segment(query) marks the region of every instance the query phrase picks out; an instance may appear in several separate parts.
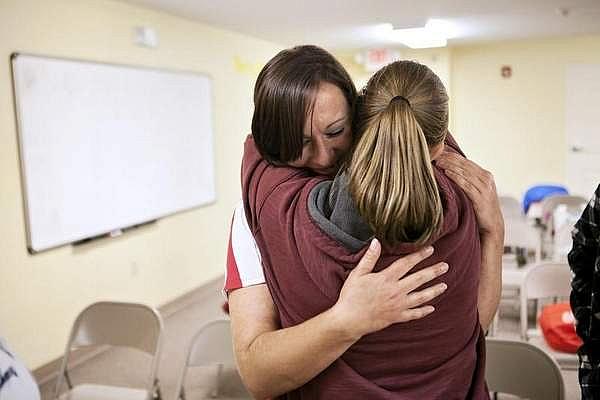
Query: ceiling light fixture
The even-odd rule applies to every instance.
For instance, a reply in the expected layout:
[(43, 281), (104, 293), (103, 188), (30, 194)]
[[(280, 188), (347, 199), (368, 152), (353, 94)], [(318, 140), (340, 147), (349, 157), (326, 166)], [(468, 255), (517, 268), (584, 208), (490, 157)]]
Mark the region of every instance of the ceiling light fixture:
[(419, 28), (399, 29), (395, 29), (390, 32), (390, 37), (394, 40), (414, 49), (422, 48), (445, 47), (449, 38), (457, 37), (458, 31), (454, 25), (450, 22), (438, 19), (429, 19), (424, 27)]

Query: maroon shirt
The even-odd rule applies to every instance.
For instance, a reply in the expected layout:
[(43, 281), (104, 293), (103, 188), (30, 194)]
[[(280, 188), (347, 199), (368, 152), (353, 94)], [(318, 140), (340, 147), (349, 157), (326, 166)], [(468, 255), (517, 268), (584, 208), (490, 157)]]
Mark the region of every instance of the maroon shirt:
[[(490, 399), (484, 380), (484, 339), (478, 318), (477, 303), (481, 256), (477, 222), (472, 205), (464, 192), (438, 169), (434, 168), (444, 207), (444, 223), (440, 232), (431, 243), (436, 248), (433, 255), (412, 270), (415, 271), (441, 261), (447, 262), (451, 267), (446, 274), (430, 283), (447, 282), (447, 292), (430, 302), (437, 310), (423, 319), (392, 325), (383, 330), (364, 336), (319, 375), (298, 389), (282, 397), (289, 399), (408, 399), (428, 400), (435, 399)], [(261, 158), (251, 138), (246, 141), (242, 167), (242, 183), (245, 209), (250, 227), (261, 253), (266, 282), (278, 311), (282, 327), (297, 325), (331, 308), (336, 302), (345, 279), (364, 254), (366, 248), (354, 253), (329, 236), (312, 220), (307, 206), (309, 193), (316, 184), (327, 179), (299, 169), (272, 166)], [(375, 270), (380, 270), (402, 256), (417, 250), (413, 244), (402, 244), (385, 248)], [(450, 137), (447, 144), (459, 149)]]

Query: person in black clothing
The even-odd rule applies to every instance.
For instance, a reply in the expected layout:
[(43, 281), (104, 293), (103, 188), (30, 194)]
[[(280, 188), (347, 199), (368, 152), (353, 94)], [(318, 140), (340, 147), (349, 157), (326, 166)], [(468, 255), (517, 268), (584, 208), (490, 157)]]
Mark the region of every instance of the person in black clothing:
[(583, 400), (600, 399), (600, 184), (581, 217), (576, 224), (572, 234), (573, 238), (573, 247), (568, 256), (569, 263), (574, 275), (570, 300), (572, 309), (577, 322), (576, 327), (577, 334), (582, 338), (583, 344), (578, 351), (580, 361), (579, 378)]

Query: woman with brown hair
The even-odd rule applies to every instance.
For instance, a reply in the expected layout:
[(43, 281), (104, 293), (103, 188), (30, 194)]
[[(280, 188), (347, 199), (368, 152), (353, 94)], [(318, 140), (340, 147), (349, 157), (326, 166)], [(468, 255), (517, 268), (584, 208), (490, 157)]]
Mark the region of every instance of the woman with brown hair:
[[(320, 373), (361, 337), (388, 325), (421, 318), (434, 311), (427, 303), (443, 291), (442, 283), (420, 290), (414, 289), (442, 274), (446, 271), (440, 263), (410, 274), (409, 269), (432, 254), (424, 249), (397, 260), (377, 273), (371, 272), (379, 256), (380, 248), (377, 243), (358, 260), (353, 273), (344, 282), (344, 293), (332, 307), (296, 325), (282, 328), (276, 308), (264, 278), (260, 254), (249, 229), (243, 207), (239, 205), (234, 214), (228, 251), (225, 290), (228, 294), (234, 346), (238, 366), (246, 387), (257, 398), (273, 397), (300, 387)], [(252, 128), (253, 136), (265, 157), (272, 165), (289, 165), (304, 169), (305, 173), (334, 175), (353, 142), (351, 130), (351, 109), (356, 97), (356, 89), (347, 72), (331, 54), (315, 46), (299, 46), (281, 51), (266, 64), (258, 77), (255, 88), (255, 107)]]
[[(363, 271), (353, 267), (365, 252), (370, 241), (377, 247), (376, 237), (383, 241), (384, 255), (376, 270), (396, 258), (431, 243), (435, 248), (434, 261), (445, 261), (452, 267), (447, 275), (448, 290), (433, 302), (437, 311), (422, 319), (394, 325), (381, 321), (379, 329), (366, 336), (359, 335), (345, 353), (320, 374), (297, 390), (288, 394), (288, 398), (326, 398), (363, 399), (413, 398), (442, 399), (487, 398), (483, 376), (483, 339), (478, 314), (481, 264), (497, 271), (501, 254), (501, 219), (492, 202), (490, 212), (482, 211), (482, 198), (496, 191), (485, 190), (485, 184), (464, 185), (468, 195), (431, 162), (441, 154), (445, 142), (453, 153), (461, 152), (447, 132), (448, 116), (447, 98), (443, 84), (427, 67), (412, 62), (397, 62), (376, 73), (357, 102), (354, 123), (356, 139), (352, 155), (334, 181), (300, 170), (274, 166), (263, 159), (266, 152), (250, 140), (246, 144), (242, 173), (244, 200), (249, 225), (262, 255), (266, 281), (283, 327), (294, 326), (336, 305), (348, 292), (346, 282)], [(479, 172), (474, 166), (449, 155), (444, 163), (449, 170)], [(307, 122), (312, 122), (311, 112), (323, 108), (317, 96), (308, 113)], [(498, 283), (495, 279), (489, 303), (497, 302)], [(469, 196), (477, 203), (475, 212)]]

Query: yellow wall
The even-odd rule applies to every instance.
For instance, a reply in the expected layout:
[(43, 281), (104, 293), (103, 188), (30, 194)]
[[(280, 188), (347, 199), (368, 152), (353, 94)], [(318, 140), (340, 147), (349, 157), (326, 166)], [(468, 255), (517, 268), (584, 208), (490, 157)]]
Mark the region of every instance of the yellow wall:
[[(71, 324), (78, 311), (91, 302), (101, 299), (140, 301), (156, 306), (222, 274), (231, 208), (239, 197), (239, 166), (243, 139), (249, 128), (252, 106), (252, 87), (259, 67), (280, 49), (279, 45), (216, 29), (184, 19), (118, 2), (95, 0), (0, 0), (0, 78), (0, 221), (0, 333), (25, 360), (30, 368), (35, 368), (61, 354)], [(26, 249), (17, 141), (8, 55), (15, 51), (162, 68), (191, 70), (211, 75), (214, 85), (216, 164), (218, 201), (213, 205), (166, 218), (153, 225), (114, 239), (96, 242), (76, 248), (68, 246), (31, 256)], [(526, 187), (540, 181), (563, 181), (565, 172), (564, 99), (564, 73), (568, 63), (600, 63), (600, 36), (511, 42), (418, 51), (401, 50), (401, 58), (418, 60), (430, 66), (445, 81), (451, 96), (451, 128), (468, 154), (494, 172), (500, 191), (520, 197)], [(159, 35), (159, 48), (152, 50), (133, 45), (133, 27), (141, 25), (154, 27)], [(338, 53), (360, 88), (370, 76), (354, 62), (352, 53)], [(513, 67), (513, 77), (507, 81), (500, 77), (500, 67), (505, 64)]]
[[(513, 195), (519, 199), (529, 186), (541, 182), (565, 183), (566, 165), (565, 106), (565, 75), (567, 65), (574, 63), (600, 64), (600, 36), (587, 36), (540, 40), (506, 42), (453, 48), (451, 52), (451, 71), (453, 130), (467, 154), (494, 172), (499, 192)], [(503, 79), (500, 74), (502, 65), (510, 65), (514, 73), (511, 79)]]
[[(566, 139), (564, 126), (565, 102), (565, 73), (567, 65), (575, 63), (600, 64), (600, 36), (584, 36), (536, 40), (499, 42), (468, 46), (421, 50), (399, 49), (400, 58), (415, 60), (428, 65), (442, 79), (450, 94), (450, 128), (469, 157), (495, 173), (498, 189), (501, 194), (510, 194), (520, 199), (527, 188), (534, 184), (552, 182), (565, 184), (566, 158)], [(372, 74), (355, 62), (353, 52), (339, 52), (335, 54), (348, 70), (360, 89)], [(500, 72), (502, 65), (511, 65), (513, 74), (511, 79), (502, 79)]]
[[(435, 72), (442, 81), (446, 88), (450, 97), (450, 106), (452, 109), (452, 87), (451, 64), (451, 50), (447, 48), (419, 49), (410, 49), (405, 48), (401, 49), (396, 49), (400, 59), (416, 61), (428, 66), (434, 72)], [(356, 62), (355, 57), (356, 52), (336, 52), (335, 55), (348, 71), (359, 90), (366, 85), (368, 79), (372, 76), (374, 72), (366, 71), (364, 67)], [(454, 116), (450, 112), (450, 127), (453, 127), (453, 120)]]
[[(408, 49), (397, 49), (400, 59), (411, 60), (417, 61), (430, 67), (440, 78), (446, 87), (448, 91), (451, 91), (451, 83), (450, 68), (451, 54), (449, 48), (439, 48), (418, 50)], [(362, 88), (367, 82), (373, 73), (365, 70), (362, 65), (358, 64), (355, 60), (355, 56), (356, 52), (346, 52), (341, 51), (333, 53), (349, 72), (358, 89)]]
[[(89, 303), (102, 299), (145, 302), (152, 305), (160, 305), (223, 273), (229, 222), (233, 206), (239, 197), (239, 170), (243, 138), (249, 131), (252, 108), (252, 87), (259, 68), (280, 49), (279, 45), (216, 29), (184, 19), (118, 2), (94, 0), (0, 0), (0, 60), (0, 115), (0, 255), (0, 333), (32, 369), (62, 354), (71, 324), (77, 313)], [(25, 224), (22, 203), (19, 163), (9, 61), (10, 54), (15, 51), (117, 63), (196, 71), (213, 77), (217, 188), (217, 204), (163, 219), (156, 224), (125, 235), (75, 248), (68, 246), (31, 256), (26, 251)], [(152, 50), (133, 45), (133, 27), (141, 25), (155, 28), (159, 35), (159, 48)]]

